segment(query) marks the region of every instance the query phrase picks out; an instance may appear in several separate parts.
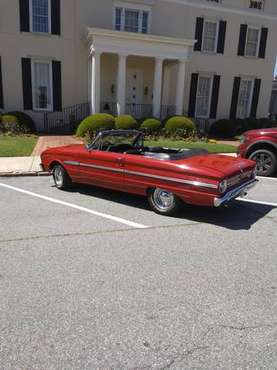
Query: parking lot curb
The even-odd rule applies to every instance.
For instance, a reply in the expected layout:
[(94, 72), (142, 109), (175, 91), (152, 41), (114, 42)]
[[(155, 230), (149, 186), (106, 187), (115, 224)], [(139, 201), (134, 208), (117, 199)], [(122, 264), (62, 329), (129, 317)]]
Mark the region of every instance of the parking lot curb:
[(33, 177), (46, 176), (50, 176), (50, 173), (48, 172), (3, 172), (1, 173), (0, 171), (0, 177)]

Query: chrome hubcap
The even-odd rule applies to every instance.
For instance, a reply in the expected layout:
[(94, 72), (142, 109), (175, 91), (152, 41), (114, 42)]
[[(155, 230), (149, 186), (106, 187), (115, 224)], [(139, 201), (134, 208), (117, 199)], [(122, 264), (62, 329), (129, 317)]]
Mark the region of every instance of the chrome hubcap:
[(167, 210), (171, 208), (173, 206), (174, 202), (174, 196), (172, 193), (162, 189), (156, 188), (153, 195), (153, 201), (156, 207), (161, 210)]
[(264, 153), (259, 153), (250, 158), (251, 159), (257, 163), (257, 170), (258, 174), (262, 174), (266, 172), (271, 169), (272, 165), (272, 159), (268, 154)]
[(55, 182), (57, 186), (62, 186), (63, 182), (63, 173), (61, 167), (56, 167), (54, 171), (54, 176)]

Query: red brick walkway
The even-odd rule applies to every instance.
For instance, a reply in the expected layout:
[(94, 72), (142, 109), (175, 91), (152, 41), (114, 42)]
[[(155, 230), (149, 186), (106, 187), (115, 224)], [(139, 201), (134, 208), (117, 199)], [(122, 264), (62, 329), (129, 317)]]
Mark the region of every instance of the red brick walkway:
[(42, 152), (48, 148), (55, 147), (64, 146), (74, 144), (78, 144), (83, 143), (82, 140), (76, 138), (72, 136), (40, 136), (36, 145), (33, 151), (32, 156), (40, 156)]

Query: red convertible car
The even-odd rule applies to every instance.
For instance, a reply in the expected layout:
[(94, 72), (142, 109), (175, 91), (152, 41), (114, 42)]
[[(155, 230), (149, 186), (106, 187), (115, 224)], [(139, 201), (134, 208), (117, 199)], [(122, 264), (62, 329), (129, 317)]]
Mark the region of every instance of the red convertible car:
[(169, 215), (175, 213), (183, 202), (189, 204), (205, 206), (218, 207), (227, 203), (239, 196), (245, 195), (248, 189), (254, 186), (256, 182), (256, 163), (247, 159), (211, 154), (201, 149), (173, 149), (158, 147), (150, 147), (144, 146), (143, 133), (135, 130), (111, 130), (100, 132), (89, 146), (79, 145), (73, 145), (48, 149), (41, 154), (43, 169), (53, 173), (55, 185), (60, 189), (66, 189), (74, 183), (82, 183), (147, 196), (151, 207), (156, 213)]

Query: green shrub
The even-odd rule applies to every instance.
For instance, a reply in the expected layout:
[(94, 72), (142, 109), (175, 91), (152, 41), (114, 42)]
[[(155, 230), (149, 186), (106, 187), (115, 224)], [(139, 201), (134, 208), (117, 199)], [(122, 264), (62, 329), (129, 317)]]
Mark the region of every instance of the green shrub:
[(130, 115), (121, 115), (117, 117), (116, 116), (115, 123), (116, 129), (134, 129), (138, 128), (138, 124), (135, 118)]
[(146, 130), (146, 132), (153, 133), (158, 131), (161, 130), (162, 126), (161, 122), (157, 119), (153, 118), (148, 118), (150, 119), (145, 119), (141, 125), (141, 128)]
[(32, 118), (27, 114), (23, 112), (17, 111), (11, 111), (13, 112), (8, 112), (7, 115), (10, 115), (16, 117), (19, 127), (22, 128), (22, 132), (25, 133), (34, 133), (36, 130), (35, 124)]
[(221, 138), (232, 138), (238, 135), (240, 135), (249, 130), (264, 128), (269, 128), (273, 127), (273, 122), (266, 118), (257, 119), (255, 118), (246, 118), (244, 119), (222, 119), (217, 121), (213, 123), (210, 129), (209, 135), (214, 137)]
[(88, 133), (88, 135), (92, 135), (95, 132), (101, 129), (111, 129), (115, 128), (115, 120), (113, 116), (109, 114), (99, 113), (101, 114), (96, 114), (89, 116), (83, 120), (80, 124), (77, 129), (76, 135), (80, 137), (85, 137)]
[(182, 116), (175, 116), (168, 119), (165, 125), (165, 129), (172, 134), (174, 134), (177, 130), (182, 129), (186, 130), (189, 133), (195, 131), (196, 129), (195, 123), (190, 119), (186, 117)]
[(27, 133), (29, 132), (24, 132), (24, 128), (21, 127), (18, 123), (17, 117), (10, 115), (7, 114), (2, 116), (2, 121), (0, 125), (0, 129), (1, 133), (9, 133), (14, 134)]

